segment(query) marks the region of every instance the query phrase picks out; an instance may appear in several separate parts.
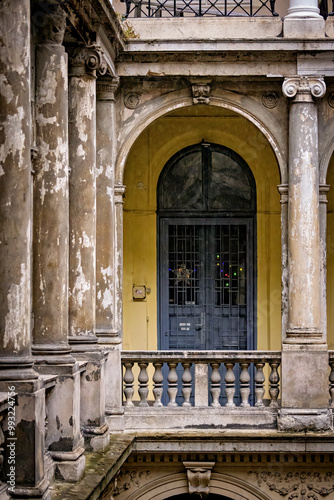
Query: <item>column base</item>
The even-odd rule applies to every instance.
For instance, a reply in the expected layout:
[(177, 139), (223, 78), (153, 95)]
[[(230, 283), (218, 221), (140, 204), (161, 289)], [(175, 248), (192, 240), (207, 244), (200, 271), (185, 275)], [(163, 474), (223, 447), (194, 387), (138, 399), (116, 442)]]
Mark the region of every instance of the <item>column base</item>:
[(50, 455), (51, 454), (47, 451), (46, 450), (44, 457), (44, 473), (45, 479), (46, 479), (51, 483), (54, 481), (55, 477), (56, 464)]
[(15, 498), (17, 500), (25, 500), (29, 499), (32, 500), (36, 499), (41, 500), (51, 500), (51, 494), (49, 490), (49, 482), (45, 478), (35, 487), (15, 487), (12, 492), (8, 487), (8, 493), (11, 498)]
[(287, 14), (289, 15), (285, 17), (283, 24), (283, 37), (290, 39), (320, 39), (325, 38), (325, 21), (320, 14), (316, 15), (316, 12), (311, 11), (305, 14), (298, 11)]
[(277, 421), (278, 425), (278, 430), (282, 432), (310, 432), (329, 431), (333, 429), (333, 416), (329, 410), (294, 409), (283, 409), (278, 412), (278, 417)]
[(84, 448), (80, 446), (74, 451), (70, 452), (50, 452), (51, 457), (54, 459), (56, 466), (56, 470), (55, 475), (56, 479), (64, 480), (66, 482), (76, 482), (80, 480), (84, 473), (86, 462), (86, 458), (84, 454)]
[(109, 444), (110, 438), (109, 428), (108, 424), (104, 424), (99, 427), (88, 426), (84, 427), (83, 431), (86, 451), (90, 451), (99, 452), (105, 450)]
[(90, 335), (85, 335), (69, 336), (68, 339), (69, 343), (71, 346), (79, 344), (96, 344), (98, 340), (99, 339), (93, 334)]
[(122, 340), (119, 336), (119, 332), (116, 330), (101, 329), (97, 329), (96, 331), (96, 335), (98, 338), (98, 343), (101, 344), (116, 345), (121, 344)]
[(38, 373), (32, 368), (34, 361), (33, 357), (17, 358), (19, 357), (4, 357), (0, 359), (0, 381), (16, 381), (33, 380), (38, 378)]

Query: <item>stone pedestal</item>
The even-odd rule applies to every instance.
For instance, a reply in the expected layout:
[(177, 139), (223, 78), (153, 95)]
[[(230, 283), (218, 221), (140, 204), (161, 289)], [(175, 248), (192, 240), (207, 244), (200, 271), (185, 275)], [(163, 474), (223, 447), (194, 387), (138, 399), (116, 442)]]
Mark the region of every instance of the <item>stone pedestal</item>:
[(62, 42), (66, 26), (66, 14), (59, 6), (52, 15), (45, 15), (45, 22), (38, 32), (39, 42), (36, 51), (36, 156), (34, 162), (34, 229), (33, 246), (34, 250), (33, 281), (34, 343), (32, 351), (36, 357), (34, 362), (44, 362), (47, 356), (52, 358), (52, 363), (68, 363), (70, 348), (68, 341), (68, 253), (69, 248), (68, 235), (69, 230), (68, 183), (68, 100), (67, 57)]
[(105, 421), (105, 360), (108, 355), (107, 352), (95, 351), (97, 352), (77, 353), (77, 359), (86, 362), (85, 369), (81, 377), (81, 393), (82, 395), (80, 403), (80, 413), (81, 427), (83, 431), (86, 449), (90, 451), (103, 451), (109, 443), (109, 428)]
[[(35, 380), (0, 382), (0, 391), (15, 394), (16, 406), (9, 404), (8, 424), (5, 432), (4, 453), (4, 476), (9, 478), (8, 491), (11, 497), (18, 499), (28, 498), (50, 500), (49, 481), (44, 478), (44, 433), (45, 411), (45, 392), (42, 380)], [(10, 467), (15, 462), (15, 468)]]
[(55, 373), (57, 376), (55, 387), (51, 389), (47, 399), (48, 424), (46, 440), (46, 447), (56, 464), (56, 477), (70, 481), (78, 481), (84, 472), (85, 462), (84, 450), (83, 446), (84, 442), (80, 428), (80, 372), (78, 363), (65, 365), (45, 365), (39, 364), (36, 368), (40, 373), (45, 374)]
[(124, 418), (123, 420), (124, 409), (122, 403), (122, 391), (123, 381), (122, 377), (121, 356), (119, 348), (115, 346), (114, 348), (109, 350), (107, 359), (106, 360), (106, 419), (112, 432), (113, 431), (124, 430)]

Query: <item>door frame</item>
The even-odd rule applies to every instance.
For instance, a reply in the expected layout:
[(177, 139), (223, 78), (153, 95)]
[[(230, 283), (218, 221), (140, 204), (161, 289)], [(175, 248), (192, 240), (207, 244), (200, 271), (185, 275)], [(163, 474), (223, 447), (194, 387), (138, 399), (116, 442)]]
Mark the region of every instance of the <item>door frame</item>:
[(229, 214), (225, 216), (211, 213), (202, 217), (198, 215), (194, 216), (189, 215), (176, 217), (175, 212), (170, 214), (166, 213), (161, 214), (157, 214), (157, 284), (157, 294), (158, 300), (157, 304), (158, 322), (158, 350), (166, 350), (164, 322), (169, 318), (168, 304), (163, 304), (163, 295), (161, 291), (164, 282), (168, 284), (168, 277), (163, 274), (168, 272), (168, 265), (164, 270), (163, 263), (164, 248), (168, 250), (168, 226), (171, 224), (185, 225), (190, 224), (213, 225), (222, 225), (243, 224), (247, 225), (247, 236), (248, 240), (247, 253), (249, 263), (247, 267), (247, 306), (252, 303), (253, 309), (249, 315), (247, 323), (247, 350), (257, 350), (257, 259), (256, 244), (257, 240), (256, 231), (256, 214), (242, 217)]

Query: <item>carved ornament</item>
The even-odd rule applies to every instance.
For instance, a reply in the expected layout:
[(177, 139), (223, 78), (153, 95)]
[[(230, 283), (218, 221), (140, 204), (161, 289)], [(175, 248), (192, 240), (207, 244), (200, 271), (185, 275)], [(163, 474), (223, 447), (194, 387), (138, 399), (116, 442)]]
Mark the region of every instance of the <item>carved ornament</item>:
[(63, 43), (66, 27), (66, 14), (60, 6), (50, 2), (45, 2), (43, 5), (43, 10), (35, 12), (33, 18), (34, 24), (37, 28), (37, 34), (40, 44), (53, 44), (60, 45)]
[(209, 104), (210, 102), (210, 96), (211, 88), (210, 86), (211, 80), (199, 80), (193, 79), (191, 80), (192, 88), (193, 103), (194, 105), (199, 104)]
[(94, 45), (76, 47), (70, 52), (69, 56), (70, 66), (70, 70), (69, 72), (71, 76), (79, 76), (90, 75), (95, 77), (98, 72), (102, 76), (106, 73), (107, 69), (106, 61), (103, 56), (103, 52), (100, 46), (96, 44), (92, 44)]
[(203, 498), (209, 495), (210, 491), (210, 482), (212, 469), (216, 462), (182, 462), (187, 471), (187, 478), (188, 482), (189, 494), (195, 494)]
[(119, 77), (114, 77), (112, 78), (98, 79), (96, 84), (97, 98), (99, 100), (110, 100), (114, 101), (115, 99), (115, 94), (118, 89), (120, 81)]
[(275, 108), (278, 104), (279, 97), (277, 93), (273, 91), (269, 92), (264, 92), (262, 95), (262, 102), (265, 107), (269, 109), (271, 109)]
[(266, 484), (270, 490), (275, 492), (283, 497), (287, 497), (287, 500), (306, 500), (311, 499), (316, 500), (327, 497), (334, 492), (334, 473), (330, 472), (322, 474), (315, 472), (290, 472), (284, 475), (278, 472), (257, 472), (249, 471), (249, 475), (256, 474), (257, 482), (260, 487)]
[(132, 92), (131, 93), (127, 93), (124, 97), (124, 105), (129, 109), (135, 109), (139, 106), (140, 102), (140, 96), (138, 93)]
[(324, 96), (326, 91), (326, 85), (323, 78), (319, 77), (303, 76), (298, 76), (294, 77), (286, 78), (284, 82), (282, 87), (283, 93), (286, 97), (295, 98), (293, 102), (312, 102), (312, 97), (316, 98), (320, 98)]
[(125, 491), (127, 491), (134, 487), (134, 486), (138, 488), (141, 484), (142, 480), (147, 480), (151, 473), (148, 469), (147, 471), (129, 471), (121, 472), (114, 481), (111, 487), (109, 492), (115, 497), (119, 495)]

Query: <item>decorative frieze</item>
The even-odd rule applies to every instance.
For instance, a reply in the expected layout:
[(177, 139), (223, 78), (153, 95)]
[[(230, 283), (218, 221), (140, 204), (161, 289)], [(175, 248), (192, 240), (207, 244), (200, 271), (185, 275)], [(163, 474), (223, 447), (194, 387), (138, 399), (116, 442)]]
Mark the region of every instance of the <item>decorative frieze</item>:
[(265, 485), (270, 488), (268, 490), (278, 493), (281, 497), (286, 497), (289, 495), (288, 499), (304, 500), (313, 498), (312, 499), (316, 500), (327, 497), (334, 492), (334, 473), (330, 472), (323, 474), (316, 472), (308, 472), (304, 471), (300, 472), (289, 472), (286, 474), (282, 474), (279, 472), (257, 472), (249, 471), (249, 476), (256, 475), (258, 486), (262, 487)]

